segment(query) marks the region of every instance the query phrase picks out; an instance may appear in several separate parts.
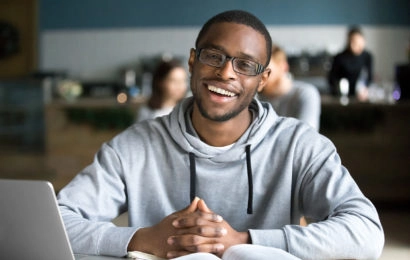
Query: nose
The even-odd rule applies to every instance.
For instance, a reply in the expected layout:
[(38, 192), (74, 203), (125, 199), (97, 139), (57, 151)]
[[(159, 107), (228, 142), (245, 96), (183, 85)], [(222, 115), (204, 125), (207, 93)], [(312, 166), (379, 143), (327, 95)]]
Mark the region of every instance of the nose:
[(233, 62), (232, 58), (228, 58), (224, 61), (226, 62), (219, 68), (217, 68), (216, 73), (219, 77), (225, 80), (231, 80), (236, 78), (237, 76), (237, 75), (233, 68)]

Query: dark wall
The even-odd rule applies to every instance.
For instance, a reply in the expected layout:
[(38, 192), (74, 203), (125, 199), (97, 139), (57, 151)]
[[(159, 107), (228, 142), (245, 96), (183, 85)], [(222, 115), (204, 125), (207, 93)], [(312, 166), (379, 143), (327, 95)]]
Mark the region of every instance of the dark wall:
[(39, 0), (39, 20), (40, 30), (61, 29), (76, 29), (136, 27), (171, 26), (200, 26), (209, 18), (218, 12), (230, 9), (241, 9), (249, 11), (258, 16), (267, 25), (290, 25), (313, 24), (317, 25), (332, 24), (398, 25), (410, 26), (410, 1), (406, 0), (345, 0), (341, 1), (323, 0), (290, 0), (286, 1), (272, 0), (171, 0), (142, 1), (138, 0), (73, 0), (67, 1)]

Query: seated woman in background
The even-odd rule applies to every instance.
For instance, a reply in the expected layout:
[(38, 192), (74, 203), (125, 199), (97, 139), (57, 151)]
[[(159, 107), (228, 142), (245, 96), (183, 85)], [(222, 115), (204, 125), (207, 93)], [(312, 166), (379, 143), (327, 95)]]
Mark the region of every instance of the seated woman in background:
[(335, 95), (340, 95), (339, 85), (340, 79), (346, 78), (349, 84), (349, 90), (348, 95), (357, 97), (359, 101), (366, 101), (368, 98), (368, 88), (371, 84), (373, 75), (372, 66), (372, 56), (369, 52), (365, 50), (366, 42), (362, 31), (357, 27), (352, 27), (348, 33), (346, 49), (334, 57), (331, 69), (328, 76), (328, 80), (332, 94)]
[(146, 105), (141, 106), (138, 112), (137, 120), (138, 122), (149, 119), (169, 114), (177, 103), (185, 97), (187, 93), (187, 73), (181, 62), (175, 59), (168, 61), (163, 61), (158, 65), (153, 74), (152, 85), (152, 93)]
[(289, 73), (289, 66), (285, 52), (278, 46), (273, 45), (271, 57), (269, 65), (271, 72), (267, 83), (263, 89), (259, 94), (260, 99), (271, 103), (274, 109), (279, 116), (291, 117), (296, 118), (308, 124), (319, 131), (321, 107), (321, 101), (319, 91), (313, 85), (303, 82), (291, 80), (292, 79)]

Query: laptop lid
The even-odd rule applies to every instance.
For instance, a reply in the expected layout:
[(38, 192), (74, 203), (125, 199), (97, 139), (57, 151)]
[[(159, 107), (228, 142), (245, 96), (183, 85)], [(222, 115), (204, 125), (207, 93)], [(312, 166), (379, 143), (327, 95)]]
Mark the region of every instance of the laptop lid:
[(0, 250), (2, 258), (7, 259), (13, 259), (74, 260), (74, 256), (58, 209), (55, 193), (53, 187), (50, 183), (45, 181), (7, 180), (0, 179)]

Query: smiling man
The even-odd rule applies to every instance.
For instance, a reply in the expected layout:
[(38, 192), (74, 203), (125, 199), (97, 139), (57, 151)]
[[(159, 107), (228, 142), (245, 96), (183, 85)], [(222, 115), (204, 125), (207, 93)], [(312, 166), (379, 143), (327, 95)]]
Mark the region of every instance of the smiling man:
[[(364, 259), (377, 258), (380, 254), (385, 240), (376, 208), (361, 192), (340, 159), (332, 143), (313, 129), (294, 119), (279, 117), (268, 103), (262, 103), (255, 99), (255, 94), (263, 89), (270, 72), (266, 67), (270, 59), (271, 39), (263, 23), (250, 13), (239, 11), (227, 11), (212, 18), (204, 25), (198, 36), (195, 48), (190, 50), (189, 65), (193, 97), (184, 100), (169, 115), (135, 124), (102, 146), (93, 163), (76, 176), (58, 195), (59, 205), (74, 251), (78, 253), (123, 256), (129, 251), (141, 251), (165, 258), (200, 259), (275, 259)], [(128, 210), (129, 227), (117, 227), (109, 221)], [(306, 227), (298, 226), (301, 215), (315, 221)]]

